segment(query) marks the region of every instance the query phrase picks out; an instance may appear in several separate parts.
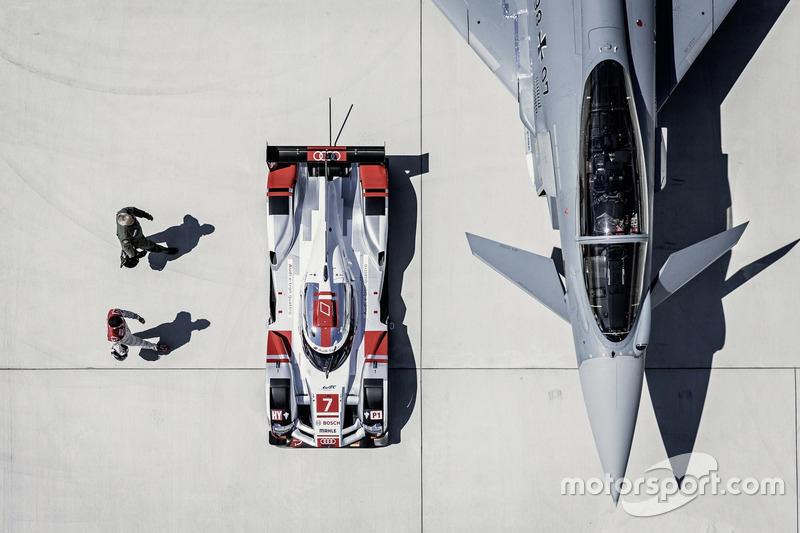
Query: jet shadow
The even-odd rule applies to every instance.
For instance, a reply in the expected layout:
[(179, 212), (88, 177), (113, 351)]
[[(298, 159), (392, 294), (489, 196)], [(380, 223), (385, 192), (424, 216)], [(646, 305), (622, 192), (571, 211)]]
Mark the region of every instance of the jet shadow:
[[(165, 323), (150, 329), (136, 333), (136, 336), (147, 339), (157, 338), (156, 344), (167, 344), (170, 348), (170, 354), (181, 347), (188, 343), (191, 339), (192, 332), (202, 330), (210, 326), (210, 321), (203, 319), (192, 321), (190, 312), (182, 311), (176, 315), (174, 320), (170, 323)], [(159, 355), (152, 350), (142, 349), (139, 355), (144, 359), (148, 361), (155, 361), (159, 359)]]
[(402, 295), (404, 273), (414, 257), (417, 225), (418, 202), (411, 178), (428, 172), (428, 153), (417, 156), (388, 156), (389, 190), (389, 223), (388, 230), (386, 284), (390, 330), (389, 335), (389, 385), (388, 392), (389, 418), (389, 444), (398, 444), (401, 440), (401, 431), (412, 415), (417, 400), (418, 384), (417, 366), (412, 345), (404, 322), (407, 310)]
[(200, 225), (198, 220), (194, 217), (188, 214), (184, 216), (182, 225), (171, 227), (157, 234), (149, 236), (149, 239), (158, 243), (164, 243), (169, 247), (174, 247), (179, 249), (178, 253), (174, 255), (169, 255), (161, 253), (149, 254), (149, 259), (150, 267), (154, 270), (160, 271), (164, 269), (167, 263), (183, 256), (195, 248), (198, 244), (201, 237), (213, 233), (215, 229), (214, 225), (208, 224)]
[[(721, 152), (721, 104), (787, 4), (789, 0), (769, 0), (759, 4), (757, 11), (742, 2), (736, 4), (659, 113), (659, 125), (668, 128), (669, 144), (666, 188), (655, 195), (652, 272), (656, 274), (671, 253), (727, 229), (728, 213), (731, 203), (727, 156)], [(662, 440), (669, 458), (693, 451), (702, 417), (714, 355), (725, 344), (725, 321), (722, 298), (779, 259), (795, 245), (795, 241), (743, 268), (729, 279), (725, 279), (730, 257), (728, 253), (653, 311), (651, 336), (647, 352), (645, 375)], [(671, 3), (659, 1), (659, 20), (667, 20)], [(685, 473), (678, 464), (672, 464), (676, 478), (682, 479)], [(665, 28), (659, 26), (658, 35), (668, 34)]]

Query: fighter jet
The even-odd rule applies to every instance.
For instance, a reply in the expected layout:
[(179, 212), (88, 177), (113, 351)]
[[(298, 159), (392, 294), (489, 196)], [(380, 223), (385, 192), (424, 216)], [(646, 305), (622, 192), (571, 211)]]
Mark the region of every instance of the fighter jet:
[(657, 127), (657, 87), (674, 88), (736, 0), (673, 3), (671, 45), (663, 79), (656, 79), (655, 0), (433, 0), (438, 7), (519, 103), (519, 115), (525, 127), (528, 166), (537, 194), (547, 199), (552, 227), (560, 232), (563, 278), (552, 259), (467, 233), (472, 253), (571, 324), (582, 391), (600, 461), (615, 505), (628, 462), (641, 393), (652, 309), (738, 243), (746, 223), (672, 254), (654, 278), (651, 274), (654, 190), (666, 186), (666, 131)]

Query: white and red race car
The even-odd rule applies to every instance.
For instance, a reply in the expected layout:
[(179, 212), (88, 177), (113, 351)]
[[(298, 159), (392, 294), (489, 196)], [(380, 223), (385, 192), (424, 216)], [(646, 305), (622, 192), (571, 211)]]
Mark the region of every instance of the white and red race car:
[(267, 147), (268, 178), (267, 196), (270, 275), (270, 314), (266, 361), (266, 397), (270, 423), (269, 443), (278, 446), (303, 447), (385, 446), (388, 442), (387, 410), (388, 392), (388, 323), (385, 282), (388, 217), (388, 175), (384, 147)]

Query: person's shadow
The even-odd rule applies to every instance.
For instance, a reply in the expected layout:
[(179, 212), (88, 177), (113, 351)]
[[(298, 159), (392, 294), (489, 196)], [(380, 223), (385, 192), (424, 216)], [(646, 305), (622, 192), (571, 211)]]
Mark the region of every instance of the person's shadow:
[(214, 225), (208, 224), (200, 225), (198, 220), (194, 217), (188, 214), (183, 217), (183, 224), (171, 227), (161, 232), (154, 235), (150, 235), (149, 239), (158, 243), (164, 243), (169, 247), (174, 247), (179, 249), (178, 253), (174, 255), (170, 255), (162, 253), (149, 253), (149, 259), (150, 267), (154, 270), (160, 271), (164, 269), (168, 261), (172, 261), (184, 255), (189, 252), (197, 246), (201, 237), (212, 233), (215, 229)]
[[(166, 323), (144, 331), (136, 333), (136, 336), (147, 339), (157, 338), (156, 344), (165, 344), (169, 346), (170, 350), (169, 354), (188, 343), (191, 339), (192, 332), (204, 329), (210, 326), (210, 321), (204, 319), (200, 319), (193, 322), (190, 313), (185, 311), (180, 311), (176, 316), (174, 320), (170, 323)], [(148, 361), (155, 361), (159, 359), (159, 354), (152, 350), (142, 349), (139, 356)]]

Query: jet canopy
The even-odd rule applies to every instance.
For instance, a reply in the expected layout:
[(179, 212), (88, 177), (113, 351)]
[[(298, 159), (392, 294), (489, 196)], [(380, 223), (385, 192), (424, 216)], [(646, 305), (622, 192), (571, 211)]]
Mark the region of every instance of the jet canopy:
[(580, 182), (580, 238), (585, 282), (590, 304), (600, 329), (607, 338), (615, 342), (622, 341), (632, 328), (637, 314), (643, 289), (644, 272), (646, 265), (648, 218), (645, 169), (641, 149), (641, 140), (629, 77), (622, 65), (612, 59), (598, 63), (589, 76), (585, 86), (582, 115)]
[(582, 145), (583, 173), (581, 183), (582, 215), (582, 236), (632, 235), (646, 233), (645, 191), (639, 144), (640, 137), (637, 126), (633, 119), (635, 111), (630, 100), (627, 77), (623, 67), (617, 62), (608, 60), (597, 65), (587, 80), (584, 96)]
[(335, 370), (346, 360), (352, 345), (354, 334), (353, 289), (349, 283), (329, 283), (321, 288), (319, 283), (306, 283), (303, 295), (304, 308), (303, 323), (303, 346), (305, 354), (314, 366), (321, 371), (328, 372)]

